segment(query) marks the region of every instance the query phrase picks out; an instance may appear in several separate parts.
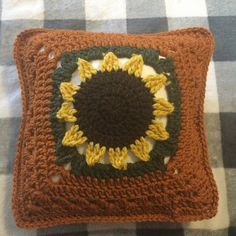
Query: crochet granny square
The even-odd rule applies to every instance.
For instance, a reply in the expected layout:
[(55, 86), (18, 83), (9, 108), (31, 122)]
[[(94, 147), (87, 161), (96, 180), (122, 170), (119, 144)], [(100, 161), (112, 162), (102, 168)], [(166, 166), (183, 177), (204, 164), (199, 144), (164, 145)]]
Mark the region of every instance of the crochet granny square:
[(137, 35), (94, 33), (66, 30), (32, 29), (21, 33), (16, 39), (14, 51), (22, 93), (23, 114), (18, 143), (14, 172), (13, 210), (17, 225), (21, 227), (46, 227), (61, 224), (100, 222), (155, 221), (183, 222), (210, 218), (216, 214), (218, 201), (217, 189), (208, 160), (203, 118), (203, 107), (206, 77), (209, 62), (213, 52), (214, 45), (212, 36), (206, 29), (193, 28), (163, 33)]

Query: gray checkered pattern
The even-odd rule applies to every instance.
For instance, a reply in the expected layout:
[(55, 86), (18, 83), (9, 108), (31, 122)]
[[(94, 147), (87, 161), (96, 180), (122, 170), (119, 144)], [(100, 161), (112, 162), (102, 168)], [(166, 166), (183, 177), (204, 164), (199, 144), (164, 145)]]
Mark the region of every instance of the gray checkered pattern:
[[(138, 0), (25, 0), (0, 0), (0, 92), (0, 185), (2, 193), (0, 195), (0, 236), (36, 235), (40, 236), (49, 235), (65, 235), (69, 236), (76, 235), (111, 235), (115, 236), (122, 235), (158, 235), (193, 236), (212, 235), (223, 236), (227, 235), (236, 236), (236, 105), (236, 1), (232, 0)], [(192, 222), (184, 224), (174, 224), (153, 222), (149, 223), (103, 224), (88, 224), (60, 226), (46, 229), (32, 230), (17, 229), (12, 216), (11, 207), (12, 166), (14, 160), (17, 135), (21, 117), (21, 103), (19, 86), (15, 64), (12, 55), (12, 45), (17, 34), (26, 28), (39, 27), (76, 29), (92, 31), (135, 33), (151, 33), (188, 27), (192, 26), (202, 26), (210, 29), (214, 34), (216, 46), (214, 55), (210, 64), (207, 83), (205, 103), (205, 121), (209, 153), (209, 157), (220, 194), (220, 198), (218, 214), (212, 219), (198, 222)]]

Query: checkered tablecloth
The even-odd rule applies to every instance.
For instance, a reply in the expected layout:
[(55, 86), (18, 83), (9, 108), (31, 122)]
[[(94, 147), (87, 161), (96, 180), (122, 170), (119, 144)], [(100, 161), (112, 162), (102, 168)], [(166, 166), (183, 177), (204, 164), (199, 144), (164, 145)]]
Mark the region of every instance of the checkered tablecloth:
[[(22, 235), (106, 235), (149, 235), (200, 236), (204, 235), (231, 236), (236, 236), (236, 0), (115, 0), (0, 0), (0, 92), (0, 222), (0, 236), (11, 235), (17, 236)], [(209, 68), (206, 91), (205, 106), (205, 121), (210, 161), (218, 188), (220, 197), (218, 213), (213, 219), (183, 224), (176, 224), (152, 222), (148, 223), (104, 224), (87, 224), (60, 226), (47, 229), (26, 230), (17, 228), (14, 222), (11, 210), (12, 168), (15, 156), (15, 150), (18, 130), (21, 118), (21, 100), (16, 68), (12, 55), (12, 48), (14, 40), (17, 34), (27, 28), (39, 27), (77, 29), (91, 31), (134, 33), (152, 33), (193, 26), (202, 26), (208, 28), (213, 32), (215, 39), (215, 52)]]

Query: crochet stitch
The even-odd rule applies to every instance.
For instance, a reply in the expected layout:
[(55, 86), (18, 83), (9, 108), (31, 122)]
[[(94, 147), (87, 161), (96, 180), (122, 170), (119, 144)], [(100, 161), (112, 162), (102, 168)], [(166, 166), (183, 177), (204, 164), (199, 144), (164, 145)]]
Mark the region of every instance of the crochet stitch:
[[(207, 219), (212, 217), (217, 213), (218, 197), (216, 186), (207, 156), (207, 149), (204, 131), (203, 112), (204, 91), (208, 65), (213, 51), (213, 38), (207, 30), (199, 28), (194, 28), (155, 34), (137, 35), (93, 33), (79, 31), (65, 30), (34, 29), (23, 32), (16, 39), (14, 51), (22, 92), (23, 114), (14, 169), (14, 180), (12, 206), (17, 225), (21, 227), (38, 228), (64, 224), (99, 222), (161, 221), (180, 222)], [(88, 118), (89, 114), (84, 113), (88, 108), (82, 99), (88, 98), (88, 90), (96, 94), (100, 92), (107, 93), (103, 86), (111, 87), (113, 79), (123, 96), (130, 93), (128, 106), (124, 106), (121, 98), (116, 99), (121, 105), (105, 99), (100, 115), (110, 121), (104, 114), (110, 112), (116, 123), (124, 121), (127, 109), (135, 108), (131, 114), (135, 116), (137, 109), (143, 118), (139, 120), (134, 119), (136, 129), (120, 140), (100, 139), (101, 134), (92, 135)], [(143, 65), (147, 65), (156, 70), (154, 74), (141, 79)], [(137, 89), (141, 94), (140, 98), (122, 87), (122, 81), (129, 81), (126, 86)], [(99, 100), (93, 99), (89, 105), (93, 112), (97, 112)], [(138, 161), (130, 163), (126, 161), (128, 152), (133, 152)], [(72, 74), (78, 72), (81, 84), (72, 84)], [(147, 151), (147, 136), (155, 141), (150, 152)], [(122, 69), (118, 58), (127, 58), (128, 63)], [(166, 98), (154, 94), (165, 87)], [(93, 68), (92, 60), (100, 60), (99, 69)], [(118, 117), (108, 108), (110, 103), (115, 112), (120, 112)], [(88, 142), (84, 152), (77, 148)], [(110, 155), (109, 162), (103, 162), (104, 155)], [(108, 73), (113, 74), (110, 82), (104, 84), (109, 78)], [(95, 126), (101, 130), (99, 121)], [(99, 86), (99, 92), (92, 84)], [(170, 159), (166, 165), (166, 156)], [(153, 117), (160, 117), (153, 122)], [(167, 123), (162, 122), (165, 117)], [(104, 127), (107, 131), (111, 127)], [(127, 119), (130, 125), (131, 120)]]
[[(109, 147), (116, 147), (129, 146), (132, 142), (134, 140), (145, 134), (147, 128), (153, 117), (152, 112), (152, 108), (153, 100), (151, 95), (140, 80), (135, 78), (130, 79), (130, 77), (126, 72), (118, 71), (116, 72), (108, 72), (98, 73), (93, 78), (93, 80), (81, 85), (81, 90), (75, 95), (76, 102), (73, 104), (78, 111), (77, 118), (78, 123), (81, 125), (82, 130), (86, 130), (86, 136), (90, 136), (90, 140), (97, 142), (101, 142), (102, 145)], [(142, 129), (138, 129), (138, 127), (143, 127)], [(130, 129), (128, 133), (128, 128)]]
[[(144, 48), (143, 49), (132, 47), (101, 47), (97, 48), (87, 49), (77, 53), (64, 53), (60, 61), (67, 62), (62, 64), (62, 68), (56, 69), (54, 73), (54, 91), (52, 113), (52, 120), (54, 135), (57, 140), (57, 163), (61, 165), (66, 163), (71, 162), (71, 172), (76, 175), (88, 175), (100, 178), (117, 178), (123, 175), (132, 176), (140, 176), (155, 170), (165, 171), (164, 158), (167, 156), (172, 156), (175, 152), (177, 145), (177, 139), (180, 126), (179, 95), (178, 83), (175, 79), (174, 67), (170, 58), (164, 59), (159, 59), (159, 53), (155, 50)], [(69, 81), (71, 77), (65, 80), (61, 75), (70, 71), (70, 77), (78, 66), (77, 61), (81, 60), (85, 61), (82, 57), (88, 60), (106, 58), (107, 53), (111, 55), (111, 51), (113, 56), (116, 54), (120, 57), (125, 57), (129, 58), (138, 54), (142, 55), (142, 64), (144, 59), (145, 63), (154, 67), (159, 74), (152, 75), (151, 79), (158, 78), (159, 90), (162, 85), (169, 84), (166, 88), (168, 95), (170, 109), (164, 115), (171, 114), (168, 118), (168, 123), (166, 128), (168, 132), (166, 132), (161, 122), (154, 121), (152, 124), (147, 123), (143, 130), (137, 137), (142, 137), (146, 131), (154, 140), (161, 140), (161, 142), (156, 142), (150, 152), (145, 154), (150, 157), (149, 162), (143, 163), (136, 162), (124, 164), (119, 171), (114, 170), (110, 165), (97, 163), (92, 168), (87, 165), (85, 155), (78, 153), (76, 148), (69, 150), (61, 145), (61, 137), (58, 131), (59, 129), (64, 136), (65, 130), (65, 126), (55, 118), (55, 113), (58, 118), (58, 109), (60, 113), (60, 103), (55, 103), (61, 95), (59, 89), (61, 81)], [(89, 133), (94, 134), (88, 139), (94, 139), (98, 135), (102, 133), (96, 141), (100, 145), (99, 141), (104, 137), (104, 131), (106, 124), (113, 122), (114, 118), (120, 119), (120, 116), (115, 116), (108, 122), (104, 116), (105, 122), (92, 114), (89, 118), (85, 117), (78, 123), (81, 127), (81, 132), (86, 131), (86, 126), (90, 128)], [(75, 102), (74, 106), (78, 111), (83, 110), (80, 114), (89, 114), (101, 106), (96, 103), (101, 101), (104, 103), (107, 96), (103, 96), (103, 99), (96, 99), (99, 97), (100, 89), (94, 91), (88, 91), (87, 98), (80, 95), (80, 89), (76, 95), (74, 101), (80, 101), (81, 105), (86, 101), (84, 105), (79, 108)], [(152, 96), (148, 91), (152, 93), (148, 79), (150, 76), (143, 78), (144, 84), (149, 89), (143, 90), (150, 96), (150, 105), (157, 106), (158, 98), (154, 98), (151, 102)], [(127, 139), (128, 133), (124, 130), (125, 134), (122, 138), (116, 137), (120, 132), (120, 126), (117, 131), (111, 130), (105, 132), (117, 134), (114, 136), (109, 135), (107, 139), (109, 143), (115, 138), (123, 142)], [(102, 83), (101, 75), (106, 75), (108, 81), (114, 81), (110, 79), (115, 73), (103, 73), (94, 71), (96, 75), (93, 76), (95, 83)], [(125, 74), (127, 78), (124, 81), (124, 86), (127, 86), (127, 79), (134, 78), (130, 82), (138, 84), (142, 87), (141, 78), (135, 80), (135, 75), (127, 75), (126, 72), (117, 72)], [(138, 112), (135, 118), (132, 119), (137, 122), (134, 127), (140, 127), (143, 122), (142, 116), (145, 115), (145, 112)], [(139, 96), (132, 101), (137, 101), (141, 95), (139, 90), (128, 96)], [(134, 143), (136, 138), (134, 136), (128, 143), (124, 144), (126, 148)], [(125, 91), (130, 94), (129, 89), (134, 91), (134, 84), (127, 89), (120, 89), (121, 93)], [(119, 76), (114, 84), (117, 90), (117, 83), (123, 81)], [(89, 80), (84, 85), (82, 84), (79, 86), (85, 86), (90, 83), (94, 84), (91, 79), (92, 75)], [(127, 120), (127, 112), (122, 112), (126, 118), (122, 117), (120, 121)], [(135, 151), (137, 157), (142, 156)], [(109, 106), (105, 103), (105, 110)], [(174, 109), (171, 103), (176, 104)], [(162, 106), (159, 112), (164, 111)], [(116, 96), (115, 102), (120, 98)], [(152, 116), (149, 120), (153, 120), (153, 115), (149, 114)], [(89, 104), (92, 104), (93, 108), (92, 110)], [(148, 106), (142, 106), (147, 110)], [(107, 148), (108, 152), (109, 146), (106, 142)], [(110, 157), (111, 163), (114, 158)], [(121, 159), (126, 162), (127, 158)], [(125, 128), (131, 126), (126, 124)], [(91, 64), (88, 70), (92, 69)], [(150, 113), (157, 112), (150, 110)], [(98, 123), (95, 129), (94, 124)], [(155, 61), (150, 59), (155, 57)], [(104, 88), (109, 87), (104, 84)], [(122, 109), (127, 107), (122, 105)], [(89, 125), (89, 120), (93, 118)], [(168, 77), (169, 83), (166, 82)], [(121, 142), (120, 148), (123, 147)], [(163, 65), (165, 61), (165, 69)], [(115, 149), (118, 145), (114, 145)], [(167, 74), (164, 77), (163, 73)], [(94, 130), (98, 131), (95, 134)], [(99, 157), (98, 161), (102, 160)], [(130, 148), (131, 151), (135, 149)], [(107, 89), (109, 92), (111, 89)], [(83, 124), (86, 124), (85, 128)], [(137, 131), (140, 132), (140, 128)], [(104, 144), (104, 140), (101, 142)], [(142, 160), (142, 157), (138, 159)]]

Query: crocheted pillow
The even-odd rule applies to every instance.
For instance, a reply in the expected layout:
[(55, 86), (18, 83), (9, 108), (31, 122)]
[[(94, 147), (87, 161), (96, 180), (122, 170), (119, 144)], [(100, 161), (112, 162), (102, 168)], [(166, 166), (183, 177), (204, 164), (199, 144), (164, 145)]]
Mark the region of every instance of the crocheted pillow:
[(60, 224), (91, 222), (160, 221), (175, 221), (182, 222), (210, 218), (216, 214), (218, 198), (216, 187), (207, 157), (207, 150), (203, 122), (203, 107), (205, 84), (208, 65), (213, 51), (213, 38), (207, 30), (199, 28), (189, 29), (156, 34), (136, 35), (93, 33), (65, 30), (34, 29), (23, 32), (16, 39), (14, 53), (22, 91), (23, 116), (19, 137), (14, 173), (13, 209), (17, 225), (21, 227), (45, 227)]

